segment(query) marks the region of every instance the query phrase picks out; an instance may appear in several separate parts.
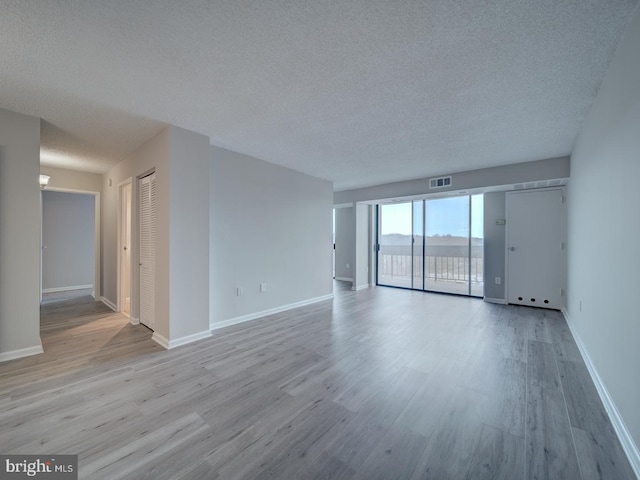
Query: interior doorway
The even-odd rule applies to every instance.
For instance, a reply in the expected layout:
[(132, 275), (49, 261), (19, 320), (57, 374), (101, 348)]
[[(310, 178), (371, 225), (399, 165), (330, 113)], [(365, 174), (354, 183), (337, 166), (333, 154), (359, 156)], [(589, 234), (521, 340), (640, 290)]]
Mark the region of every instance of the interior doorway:
[(40, 302), (50, 299), (67, 298), (73, 297), (76, 292), (92, 296), (95, 301), (101, 301), (100, 244), (100, 193), (96, 192), (72, 189), (48, 187), (41, 191), (41, 211)]
[(119, 206), (118, 213), (119, 217), (118, 226), (118, 253), (119, 251), (118, 268), (119, 272), (118, 277), (118, 311), (124, 315), (131, 319), (131, 287), (132, 283), (131, 266), (131, 235), (132, 187), (131, 178), (118, 186), (118, 202)]
[(354, 250), (355, 240), (354, 209), (352, 204), (342, 204), (338, 205), (334, 205), (333, 213), (334, 217), (334, 238), (333, 263), (334, 267), (333, 274), (333, 278), (339, 281), (350, 282), (354, 281), (353, 269), (355, 249)]

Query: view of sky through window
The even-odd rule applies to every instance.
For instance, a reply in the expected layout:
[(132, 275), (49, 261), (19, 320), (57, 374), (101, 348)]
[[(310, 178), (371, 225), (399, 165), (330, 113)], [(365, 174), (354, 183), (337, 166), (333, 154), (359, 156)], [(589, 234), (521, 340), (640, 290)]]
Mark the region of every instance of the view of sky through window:
[[(467, 237), (469, 228), (468, 219), (469, 202), (471, 197), (472, 238), (483, 238), (483, 195), (470, 196), (448, 197), (440, 199), (428, 200), (426, 212), (426, 227), (428, 236), (438, 235), (442, 236), (449, 235)], [(384, 214), (381, 227), (381, 235), (387, 235), (394, 234), (411, 235), (412, 223), (412, 202), (401, 203), (384, 205)]]

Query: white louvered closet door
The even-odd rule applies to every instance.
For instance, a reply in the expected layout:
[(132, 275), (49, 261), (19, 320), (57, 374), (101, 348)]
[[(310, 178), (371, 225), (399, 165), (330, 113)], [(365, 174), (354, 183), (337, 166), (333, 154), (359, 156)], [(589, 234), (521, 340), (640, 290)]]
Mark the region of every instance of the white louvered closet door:
[(140, 215), (139, 219), (140, 231), (139, 237), (140, 241), (140, 254), (139, 259), (140, 277), (140, 322), (154, 331), (155, 319), (155, 279), (156, 223), (156, 179), (154, 174), (139, 179), (139, 201)]

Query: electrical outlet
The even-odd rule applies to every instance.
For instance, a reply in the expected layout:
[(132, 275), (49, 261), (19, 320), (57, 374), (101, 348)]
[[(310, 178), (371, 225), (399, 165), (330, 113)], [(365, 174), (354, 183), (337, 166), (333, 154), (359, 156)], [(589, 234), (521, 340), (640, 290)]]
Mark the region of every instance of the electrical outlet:
[(262, 292), (266, 292), (267, 290), (267, 284), (265, 283), (261, 283), (260, 286), (260, 290), (261, 294)]
[(237, 287), (237, 296), (239, 297), (243, 295), (243, 288), (241, 287)]
[(500, 285), (501, 283), (501, 277), (495, 277), (495, 283), (496, 285)]

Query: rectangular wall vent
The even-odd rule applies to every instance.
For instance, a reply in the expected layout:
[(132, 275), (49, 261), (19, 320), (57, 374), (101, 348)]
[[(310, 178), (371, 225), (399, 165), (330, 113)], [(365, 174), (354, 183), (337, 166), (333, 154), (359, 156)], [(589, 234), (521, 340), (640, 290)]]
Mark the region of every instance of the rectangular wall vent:
[(451, 186), (452, 182), (452, 177), (450, 176), (444, 176), (446, 177), (431, 178), (429, 181), (429, 188), (432, 189), (447, 187)]
[(554, 179), (550, 180), (546, 180), (533, 182), (522, 183), (518, 184), (514, 184), (514, 189), (519, 190), (550, 187), (563, 185), (566, 183), (565, 179)]

